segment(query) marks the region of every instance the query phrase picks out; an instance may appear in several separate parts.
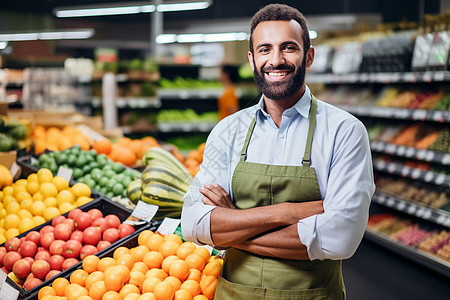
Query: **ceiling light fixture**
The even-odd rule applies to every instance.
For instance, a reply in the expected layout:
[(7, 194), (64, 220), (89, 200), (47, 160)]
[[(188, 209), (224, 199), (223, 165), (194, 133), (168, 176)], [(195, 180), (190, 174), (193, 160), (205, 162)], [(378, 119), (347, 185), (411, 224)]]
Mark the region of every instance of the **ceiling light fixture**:
[(66, 17), (83, 17), (98, 16), (119, 15), (145, 13), (150, 13), (156, 10), (160, 12), (165, 12), (180, 11), (193, 10), (206, 9), (212, 4), (212, 0), (200, 1), (190, 0), (192, 1), (174, 1), (157, 5), (149, 4), (148, 2), (142, 3), (133, 2), (131, 3), (114, 3), (98, 5), (79, 6), (55, 8), (54, 13), (56, 16), (61, 18)]
[(199, 34), (161, 34), (156, 37), (156, 43), (161, 44), (176, 43), (188, 43), (211, 42), (215, 42), (238, 41), (248, 40), (248, 34), (244, 32), (230, 32), (228, 33), (221, 33)]
[(23, 33), (0, 33), (0, 42), (17, 41), (47, 40), (73, 39), (88, 39), (94, 35), (94, 29), (76, 29), (78, 30), (56, 31), (35, 32)]

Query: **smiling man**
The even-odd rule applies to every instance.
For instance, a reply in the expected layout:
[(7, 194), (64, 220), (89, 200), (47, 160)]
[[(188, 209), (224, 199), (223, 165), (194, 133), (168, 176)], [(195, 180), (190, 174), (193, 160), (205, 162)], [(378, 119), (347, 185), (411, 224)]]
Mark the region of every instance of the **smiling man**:
[(370, 200), (375, 189), (373, 178), (372, 163), (367, 133), (362, 123), (350, 114), (316, 99), (305, 84), (306, 68), (310, 67), (314, 59), (314, 49), (311, 45), (305, 18), (296, 9), (280, 4), (271, 4), (258, 11), (252, 19), (248, 58), (257, 84), (263, 95), (257, 105), (242, 110), (222, 120), (212, 131), (207, 141), (202, 165), (185, 197), (181, 223), (183, 236), (188, 240), (226, 250), (224, 265), (214, 299), (345, 299), (345, 289), (342, 276), (341, 261), (352, 256), (360, 243), (367, 223)]

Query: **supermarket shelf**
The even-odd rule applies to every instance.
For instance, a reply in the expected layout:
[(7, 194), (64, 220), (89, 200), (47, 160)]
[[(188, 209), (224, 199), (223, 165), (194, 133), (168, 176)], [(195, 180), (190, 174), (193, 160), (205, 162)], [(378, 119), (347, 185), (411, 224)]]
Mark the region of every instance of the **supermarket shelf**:
[[(157, 108), (161, 107), (161, 100), (157, 97), (118, 97), (116, 100), (116, 104), (117, 108), (129, 108), (133, 109), (146, 108)], [(102, 99), (103, 98), (99, 97), (92, 98), (90, 103), (94, 108), (98, 108), (102, 106)]]
[(450, 166), (450, 153), (446, 153), (435, 151), (422, 149), (418, 149), (413, 147), (400, 146), (393, 144), (380, 141), (374, 141), (370, 143), (370, 145), (372, 150), (375, 151), (395, 155), (401, 157), (409, 158)]
[(400, 163), (388, 162), (381, 160), (374, 160), (373, 162), (375, 170), (392, 174), (402, 177), (408, 178), (421, 181), (428, 183), (433, 184), (444, 187), (450, 187), (450, 176), (430, 171), (426, 171), (406, 166)]
[(450, 80), (450, 71), (427, 71), (423, 72), (395, 72), (373, 73), (362, 73), (340, 74), (315, 74), (311, 73), (306, 75), (306, 83), (325, 83), (329, 84), (336, 83), (381, 83), (385, 84), (390, 83), (405, 83), (428, 82), (444, 82)]
[(216, 100), (223, 92), (223, 88), (182, 88), (178, 89), (158, 89), (158, 96), (163, 100), (176, 99), (187, 100), (194, 99), (198, 100), (200, 99), (207, 100), (212, 99)]
[(443, 123), (450, 123), (450, 111), (431, 110), (419, 109), (413, 109), (386, 107), (363, 106), (341, 105), (337, 105), (338, 107), (351, 113), (355, 115), (367, 117), (372, 117), (407, 120), (422, 121), (431, 121)]
[(413, 247), (404, 245), (389, 238), (388, 236), (381, 234), (369, 229), (366, 229), (365, 236), (367, 239), (375, 242), (397, 253), (414, 261), (415, 262), (433, 270), (439, 273), (447, 278), (450, 278), (450, 263), (438, 257), (425, 252), (419, 250)]
[(411, 215), (415, 216), (427, 221), (432, 222), (445, 227), (450, 228), (450, 213), (446, 211), (435, 209), (413, 202), (383, 193), (383, 192), (376, 191), (372, 198), (372, 201), (379, 204), (396, 210)]
[(211, 131), (213, 127), (218, 123), (216, 122), (183, 122), (163, 123), (159, 122), (157, 125), (158, 130), (162, 132), (207, 132)]

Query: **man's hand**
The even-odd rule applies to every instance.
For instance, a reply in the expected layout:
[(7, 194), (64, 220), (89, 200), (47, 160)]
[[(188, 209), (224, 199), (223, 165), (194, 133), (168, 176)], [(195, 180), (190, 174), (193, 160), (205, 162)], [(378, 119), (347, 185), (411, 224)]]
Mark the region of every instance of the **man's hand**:
[(234, 209), (235, 207), (231, 200), (230, 196), (220, 185), (216, 184), (205, 184), (203, 189), (199, 191), (205, 196), (203, 197), (202, 198), (202, 202), (208, 205), (221, 207)]

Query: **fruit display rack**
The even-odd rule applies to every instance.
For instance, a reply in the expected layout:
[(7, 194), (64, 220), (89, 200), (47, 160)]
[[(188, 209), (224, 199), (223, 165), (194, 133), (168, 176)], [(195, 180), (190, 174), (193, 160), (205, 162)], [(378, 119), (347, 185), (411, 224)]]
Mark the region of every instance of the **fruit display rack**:
[[(359, 102), (351, 100), (347, 102), (336, 101), (332, 104), (345, 110), (359, 118), (369, 127), (374, 124), (391, 124), (401, 126), (405, 124), (421, 124), (425, 127), (430, 126), (437, 130), (448, 130), (450, 123), (450, 110), (382, 106), (378, 105), (375, 96), (378, 91), (389, 86), (400, 86), (404, 90), (420, 88), (425, 91), (444, 87), (450, 80), (450, 72), (446, 71), (426, 72), (357, 73), (345, 74), (307, 74), (306, 83), (310, 85), (313, 92), (315, 85), (321, 85), (326, 89), (322, 100), (327, 101), (327, 95), (335, 96), (339, 88), (346, 87), (345, 92), (358, 94), (363, 89), (373, 90), (371, 96)], [(414, 185), (423, 185), (449, 196), (450, 192), (450, 153), (420, 148), (413, 145), (403, 145), (380, 139), (371, 139), (370, 145), (372, 150), (374, 171), (377, 178), (389, 177), (402, 179)], [(371, 214), (377, 211), (386, 211), (392, 214), (409, 218), (436, 230), (443, 230), (448, 232), (450, 228), (450, 204), (439, 207), (434, 207), (420, 202), (416, 202), (388, 192), (378, 186), (372, 200)], [(406, 245), (381, 232), (368, 228), (364, 237), (417, 263), (435, 271), (450, 279), (450, 262), (433, 254), (421, 250), (417, 247)], [(436, 168), (426, 168), (415, 165), (409, 161), (430, 166), (439, 166)], [(320, 92), (315, 95), (321, 99)]]

